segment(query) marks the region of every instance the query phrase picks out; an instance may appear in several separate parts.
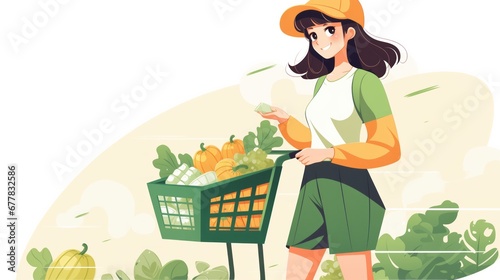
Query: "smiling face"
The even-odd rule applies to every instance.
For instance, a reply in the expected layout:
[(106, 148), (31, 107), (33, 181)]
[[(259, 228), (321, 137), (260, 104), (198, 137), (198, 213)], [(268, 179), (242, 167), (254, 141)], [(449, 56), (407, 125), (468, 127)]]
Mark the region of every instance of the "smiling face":
[(312, 46), (317, 53), (326, 59), (330, 59), (336, 56), (340, 51), (346, 51), (348, 40), (355, 36), (354, 35), (355, 32), (351, 27), (345, 35), (342, 26), (341, 22), (330, 22), (322, 24), (317, 24), (313, 26), (307, 28), (307, 33)]

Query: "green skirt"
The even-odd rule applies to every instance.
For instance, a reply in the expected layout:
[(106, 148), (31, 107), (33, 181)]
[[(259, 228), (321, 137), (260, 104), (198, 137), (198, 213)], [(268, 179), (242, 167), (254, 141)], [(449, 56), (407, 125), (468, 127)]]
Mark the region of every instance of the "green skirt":
[(304, 167), (305, 169), (302, 183), (286, 247), (290, 246), (305, 249), (316, 249), (329, 248), (330, 254), (374, 250), (377, 243), (385, 211), (385, 207), (367, 170), (350, 168), (334, 164), (328, 161), (324, 161)]

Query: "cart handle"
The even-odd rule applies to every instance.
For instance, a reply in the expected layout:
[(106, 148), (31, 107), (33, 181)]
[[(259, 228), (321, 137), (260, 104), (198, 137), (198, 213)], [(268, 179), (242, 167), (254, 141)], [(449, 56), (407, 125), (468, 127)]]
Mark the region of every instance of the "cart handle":
[(285, 162), (284, 161), (295, 158), (296, 154), (301, 151), (299, 150), (273, 150), (268, 154), (274, 154), (281, 155), (276, 159), (275, 166), (283, 166), (281, 165)]

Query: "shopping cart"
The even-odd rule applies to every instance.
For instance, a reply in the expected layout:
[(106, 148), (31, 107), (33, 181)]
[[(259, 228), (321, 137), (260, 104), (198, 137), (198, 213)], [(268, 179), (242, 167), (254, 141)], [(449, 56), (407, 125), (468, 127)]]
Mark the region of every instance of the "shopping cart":
[(200, 187), (165, 184), (165, 178), (147, 183), (155, 214), (162, 238), (167, 239), (207, 242), (226, 242), (230, 279), (235, 279), (232, 243), (252, 243), (257, 244), (261, 279), (265, 279), (263, 245), (265, 241), (283, 162), (294, 157), (297, 151), (271, 151), (270, 154), (280, 154), (273, 167)]

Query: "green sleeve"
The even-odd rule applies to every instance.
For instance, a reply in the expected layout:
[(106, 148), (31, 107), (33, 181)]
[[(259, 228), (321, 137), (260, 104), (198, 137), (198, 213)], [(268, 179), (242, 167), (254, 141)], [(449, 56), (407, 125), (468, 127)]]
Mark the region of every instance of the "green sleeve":
[(359, 102), (359, 111), (360, 117), (364, 123), (386, 116), (391, 115), (392, 113), (389, 102), (387, 97), (386, 92), (380, 80), (377, 76), (372, 73), (368, 73), (361, 79)]

